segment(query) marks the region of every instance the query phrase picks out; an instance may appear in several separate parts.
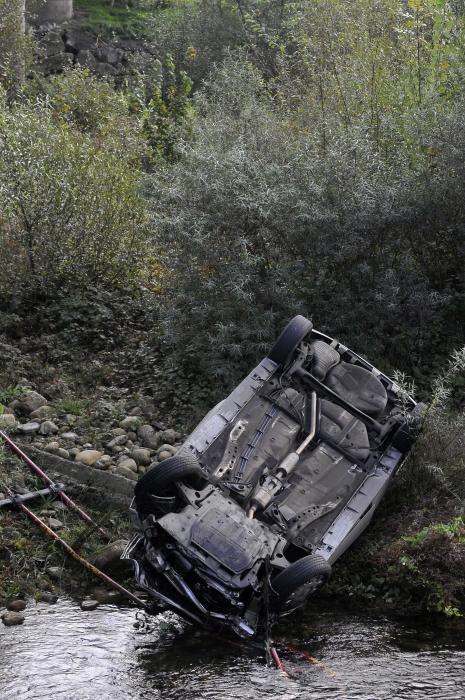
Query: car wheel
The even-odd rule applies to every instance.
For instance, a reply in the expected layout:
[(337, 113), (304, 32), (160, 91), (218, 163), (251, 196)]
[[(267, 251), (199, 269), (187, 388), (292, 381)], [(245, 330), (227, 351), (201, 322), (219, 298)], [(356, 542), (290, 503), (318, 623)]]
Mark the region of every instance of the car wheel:
[(204, 477), (201, 467), (195, 456), (189, 453), (184, 453), (172, 457), (152, 466), (149, 470), (137, 483), (134, 490), (137, 510), (141, 512), (151, 512), (156, 501), (153, 497), (157, 497), (161, 499), (173, 499), (178, 495), (175, 483), (181, 481), (193, 486), (198, 486)]
[(284, 366), (288, 363), (296, 349), (305, 336), (310, 333), (313, 327), (312, 322), (300, 315), (293, 318), (285, 327), (268, 353), (268, 357), (279, 365)]
[(305, 557), (291, 564), (271, 581), (271, 587), (276, 596), (275, 607), (280, 614), (285, 614), (304, 604), (307, 598), (324, 584), (329, 578), (331, 574), (331, 566), (321, 555), (313, 554)]
[(425, 403), (421, 402), (417, 403), (408, 417), (396, 430), (393, 435), (391, 443), (393, 447), (404, 453), (408, 452), (414, 443), (417, 431), (427, 407)]

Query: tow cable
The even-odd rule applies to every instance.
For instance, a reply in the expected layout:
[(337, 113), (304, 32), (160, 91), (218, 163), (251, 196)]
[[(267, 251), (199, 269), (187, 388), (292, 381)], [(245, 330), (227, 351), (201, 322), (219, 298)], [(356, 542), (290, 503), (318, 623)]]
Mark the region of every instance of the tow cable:
[[(3, 483), (2, 487), (8, 496), (7, 502), (11, 503), (21, 510), (41, 529), (64, 548), (66, 552), (95, 576), (130, 599), (143, 609), (149, 612), (150, 609), (143, 600), (103, 572), (79, 554), (36, 514), (25, 505), (24, 501), (41, 494), (41, 491), (37, 491), (32, 494), (20, 495), (14, 493), (7, 485)], [(111, 539), (110, 534), (94, 522), (91, 517), (64, 493), (61, 485), (57, 485), (4, 433), (0, 430), (0, 437), (14, 453), (50, 486), (46, 491), (57, 496), (86, 522), (91, 525), (107, 540)]]
[(57, 494), (61, 501), (77, 513), (80, 518), (95, 528), (103, 538), (108, 541), (112, 538), (110, 534), (96, 523), (71, 499), (61, 490), (57, 489), (54, 483), (41, 468), (30, 459), (4, 432), (0, 431), (0, 437), (13, 452), (25, 463), (29, 466), (31, 470), (45, 482), (52, 490), (56, 489)]

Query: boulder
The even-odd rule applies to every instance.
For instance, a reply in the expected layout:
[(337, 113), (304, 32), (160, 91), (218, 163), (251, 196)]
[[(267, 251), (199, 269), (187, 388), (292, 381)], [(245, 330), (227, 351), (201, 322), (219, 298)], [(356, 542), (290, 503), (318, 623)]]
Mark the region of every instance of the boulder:
[(169, 444), (163, 444), (158, 448), (157, 453), (158, 457), (162, 452), (167, 452), (171, 455), (169, 456), (173, 456), (176, 454), (177, 450), (175, 447)]
[(39, 429), (39, 434), (44, 435), (52, 435), (58, 433), (59, 429), (57, 425), (52, 421), (48, 420), (47, 420), (43, 422), (42, 422)]
[(141, 417), (136, 416), (126, 416), (121, 422), (121, 428), (132, 432), (137, 431), (137, 429), (142, 423)]
[(61, 580), (61, 579), (63, 575), (63, 568), (58, 566), (51, 566), (46, 569), (46, 572), (49, 577), (54, 580), (57, 581)]
[(9, 611), (2, 614), (1, 618), (3, 622), (6, 626), (20, 625), (24, 622), (25, 618), (24, 614), (20, 612)]
[(135, 481), (137, 480), (137, 474), (131, 469), (128, 468), (122, 465), (119, 465), (121, 466), (117, 466), (114, 470), (113, 473), (119, 476), (121, 476), (127, 479)]
[(167, 429), (167, 430), (162, 431), (160, 435), (160, 441), (168, 444), (173, 445), (176, 441), (178, 434), (175, 430), (171, 429)]
[(76, 57), (76, 63), (81, 66), (91, 69), (95, 68), (97, 61), (91, 50), (87, 49), (84, 49), (79, 51)]
[(50, 417), (53, 413), (53, 408), (48, 405), (43, 405), (38, 408), (30, 413), (30, 418), (34, 420), (44, 420)]
[(64, 440), (75, 442), (79, 442), (80, 438), (79, 437), (76, 433), (67, 431), (61, 434), (60, 437)]
[(42, 406), (47, 405), (47, 399), (35, 391), (30, 391), (21, 399), (20, 403), (22, 409), (30, 414), (31, 413)]
[(98, 601), (89, 599), (90, 600), (85, 600), (81, 602), (81, 606), (80, 606), (83, 611), (90, 611), (94, 610), (99, 606), (99, 602)]
[(55, 453), (57, 449), (61, 448), (60, 447), (60, 443), (56, 441), (52, 441), (52, 442), (46, 444), (44, 448), (44, 450), (48, 452)]
[(51, 517), (48, 520), (48, 525), (51, 529), (56, 530), (63, 529), (64, 525), (61, 521), (55, 518)]
[(70, 457), (70, 453), (65, 449), (60, 447), (56, 450), (55, 454), (60, 457), (64, 459), (69, 459)]
[(58, 599), (58, 596), (54, 594), (49, 591), (44, 591), (40, 593), (38, 597), (41, 603), (42, 602), (52, 604), (56, 603)]
[(139, 427), (137, 431), (138, 436), (144, 446), (155, 451), (160, 444), (160, 439), (159, 435), (154, 428), (150, 425), (146, 424)]
[(151, 451), (146, 448), (136, 448), (131, 451), (130, 455), (133, 460), (139, 465), (149, 465), (151, 461)]
[(119, 467), (123, 467), (131, 470), (136, 473), (137, 473), (138, 469), (136, 461), (124, 455), (124, 456), (119, 459), (118, 462), (117, 466)]
[(29, 422), (20, 425), (17, 427), (17, 431), (23, 434), (30, 434), (35, 433), (39, 430), (40, 426), (40, 424), (36, 422)]
[(17, 599), (12, 601), (7, 605), (8, 610), (10, 611), (19, 612), (23, 611), (26, 607), (26, 602), (21, 599)]
[(120, 427), (119, 427), (111, 430), (110, 432), (113, 437), (116, 437), (126, 435), (126, 431), (124, 428)]
[(119, 435), (114, 438), (109, 442), (106, 445), (108, 449), (113, 450), (117, 447), (121, 447), (123, 445), (127, 442), (128, 438), (126, 433), (122, 434), (124, 435)]
[(93, 51), (94, 55), (97, 60), (102, 63), (109, 64), (116, 66), (120, 63), (124, 55), (124, 51), (121, 50), (112, 46), (101, 46)]
[(83, 450), (76, 455), (75, 460), (77, 462), (84, 464), (88, 466), (92, 466), (96, 462), (103, 456), (103, 452), (95, 450)]

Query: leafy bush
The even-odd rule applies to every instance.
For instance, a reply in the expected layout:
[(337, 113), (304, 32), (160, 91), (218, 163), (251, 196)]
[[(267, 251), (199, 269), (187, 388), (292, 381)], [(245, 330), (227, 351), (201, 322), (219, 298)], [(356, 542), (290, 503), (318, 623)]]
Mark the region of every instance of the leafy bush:
[(463, 87), (459, 50), (465, 36), (462, 17), (454, 15), (450, 7), (432, 0), (410, 4), (405, 13), (384, 2), (374, 7), (342, 1), (307, 6), (286, 4), (281, 26), (274, 13), (260, 14), (265, 4), (253, 3), (245, 20), (248, 30), (248, 50), (223, 61), (197, 100), (197, 119), (193, 143), (183, 145), (181, 161), (153, 181), (157, 253), (164, 253), (155, 284), (164, 298), (166, 335), (185, 357), (207, 371), (231, 377), (265, 351), (278, 329), (296, 311), (312, 315), (316, 325), (360, 349), (387, 370), (398, 365), (413, 374), (423, 389), (429, 376), (438, 370), (446, 354), (463, 339), (465, 309), (463, 270), (465, 208), (460, 193), (464, 176)]
[(121, 153), (122, 140), (101, 132), (96, 135), (78, 129), (69, 117), (57, 118), (57, 113), (43, 102), (19, 102), (9, 108), (3, 98), (0, 104), (0, 234), (2, 252), (0, 286), (3, 294), (22, 288), (32, 291), (49, 292), (66, 282), (78, 281), (84, 286), (88, 281), (123, 284), (138, 277), (147, 230), (147, 214), (141, 191), (141, 176), (131, 150)]
[(434, 491), (444, 493), (455, 498), (461, 506), (465, 497), (465, 409), (463, 388), (465, 384), (465, 348), (454, 352), (446, 369), (434, 382), (432, 394), (429, 405), (422, 422), (420, 433), (413, 450), (406, 464), (402, 469), (401, 475), (404, 486), (418, 496), (425, 496)]

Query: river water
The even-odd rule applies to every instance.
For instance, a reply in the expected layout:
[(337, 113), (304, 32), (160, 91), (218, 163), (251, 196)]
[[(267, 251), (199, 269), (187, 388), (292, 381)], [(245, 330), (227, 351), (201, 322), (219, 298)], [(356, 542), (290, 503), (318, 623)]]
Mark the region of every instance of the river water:
[(7, 628), (0, 624), (0, 700), (208, 700), (232, 699), (249, 700), (318, 700), (327, 698), (351, 700), (412, 699), (465, 700), (465, 623), (444, 621), (440, 627), (427, 620), (398, 621), (331, 611), (317, 614), (313, 610), (296, 619), (289, 619), (289, 629), (279, 629), (279, 639), (305, 652), (307, 658), (288, 649), (281, 653), (289, 677), (277, 669), (266, 667), (263, 655), (219, 640), (193, 629), (169, 613), (148, 620), (131, 608), (103, 605), (91, 612), (83, 612), (75, 602), (63, 599), (54, 605), (30, 603), (23, 626)]

